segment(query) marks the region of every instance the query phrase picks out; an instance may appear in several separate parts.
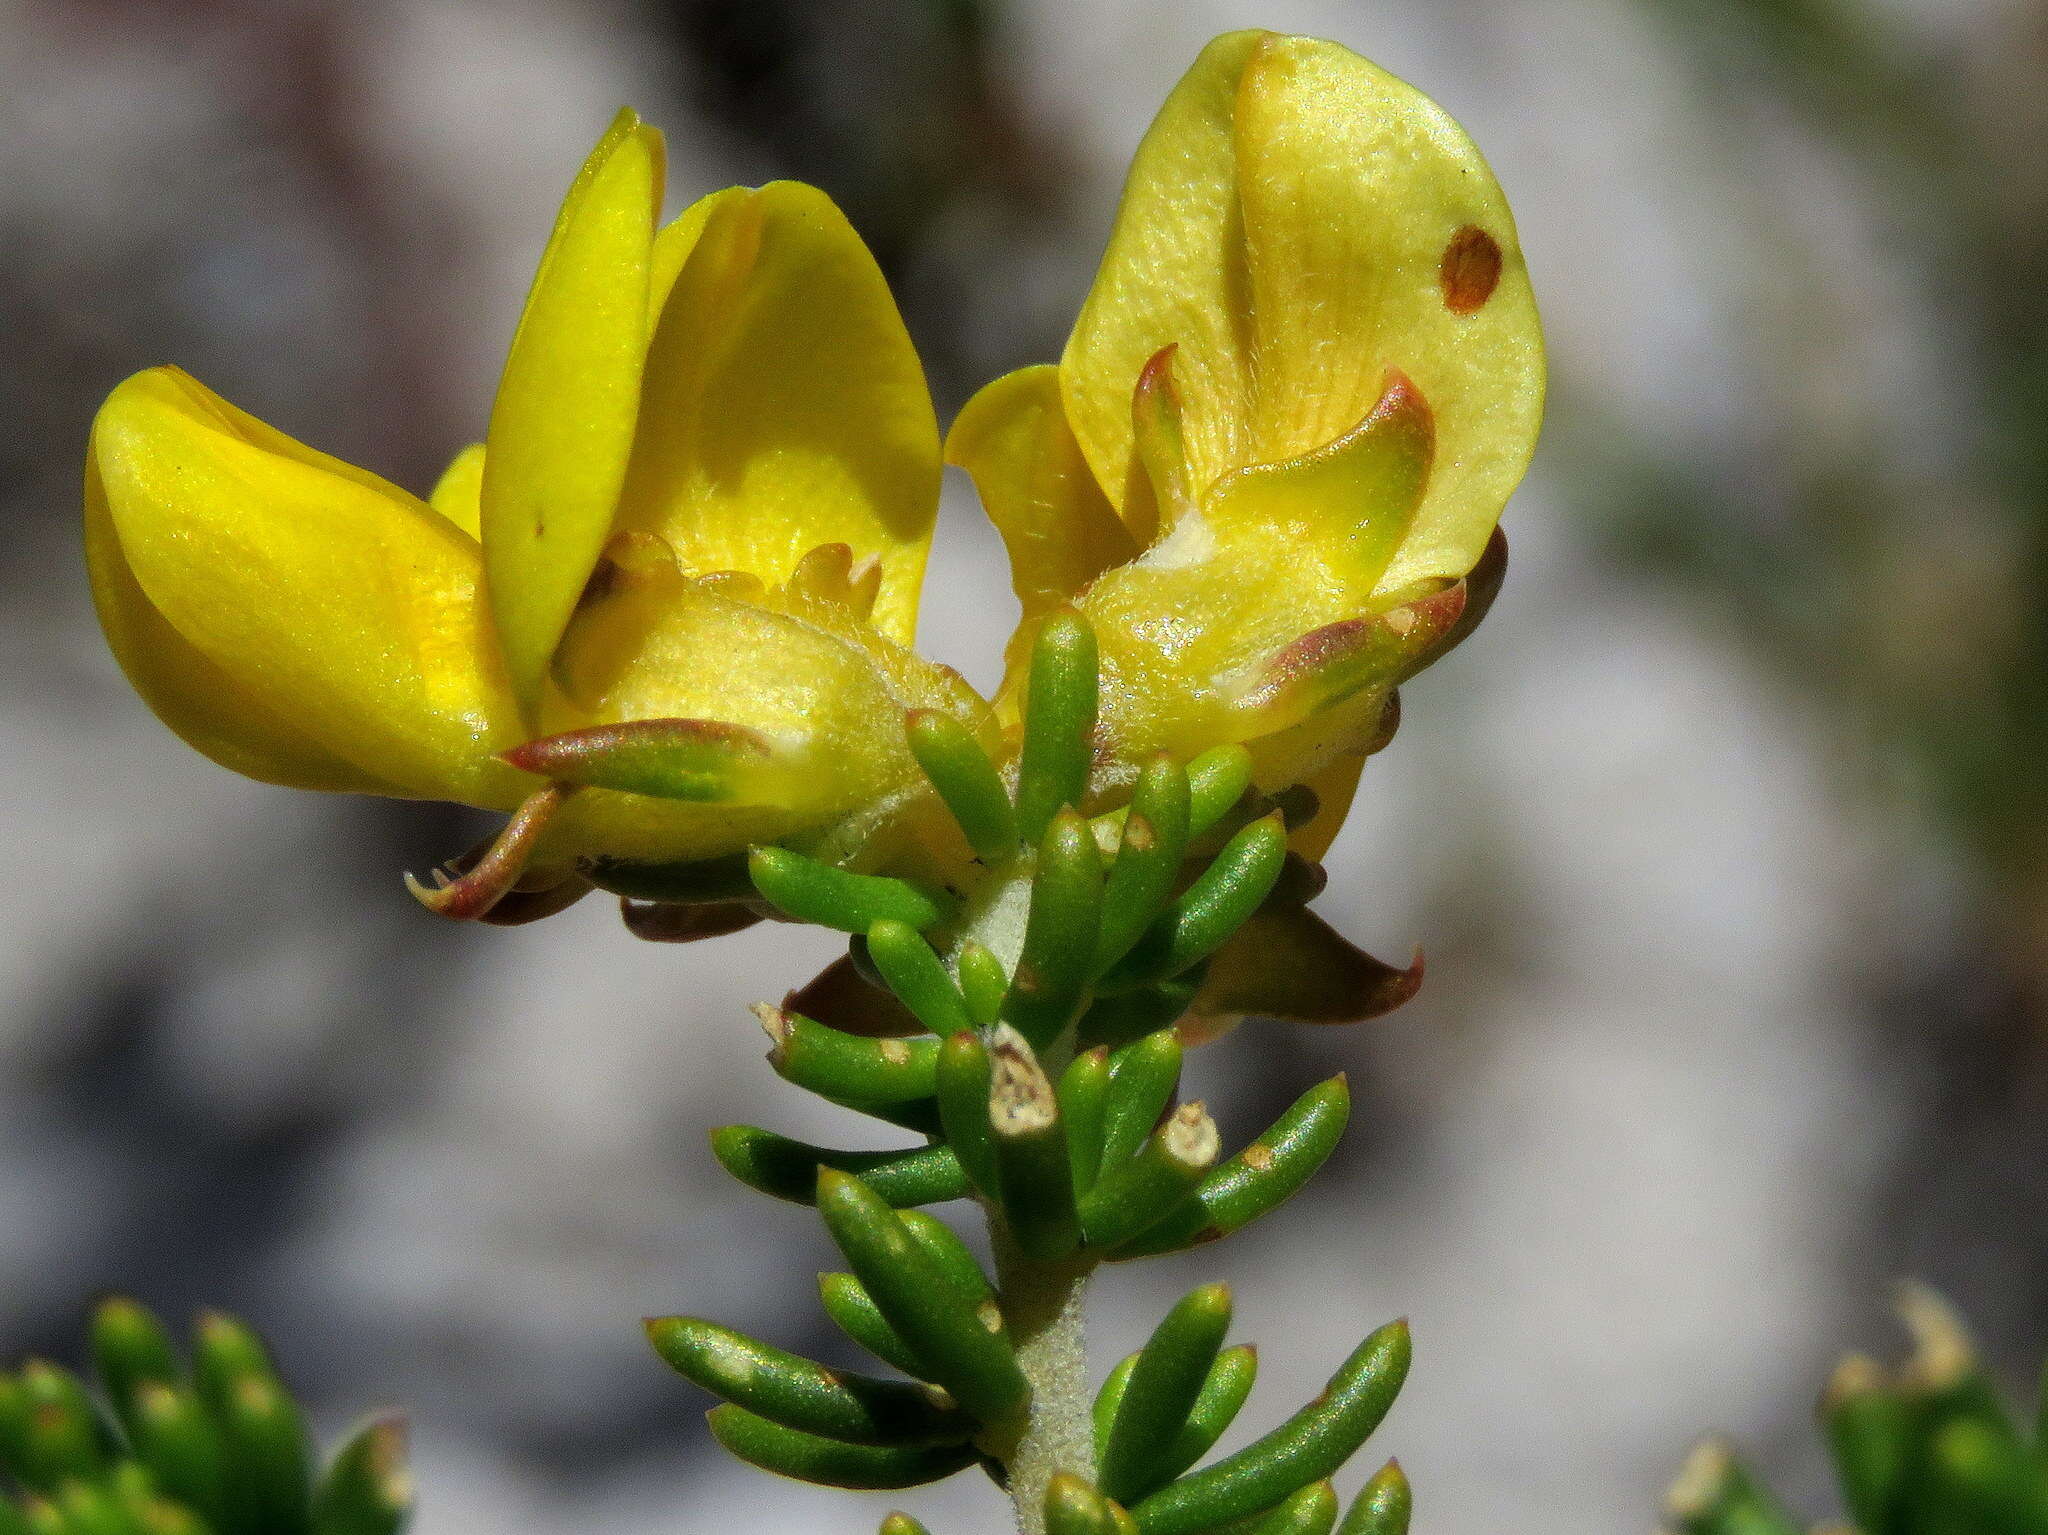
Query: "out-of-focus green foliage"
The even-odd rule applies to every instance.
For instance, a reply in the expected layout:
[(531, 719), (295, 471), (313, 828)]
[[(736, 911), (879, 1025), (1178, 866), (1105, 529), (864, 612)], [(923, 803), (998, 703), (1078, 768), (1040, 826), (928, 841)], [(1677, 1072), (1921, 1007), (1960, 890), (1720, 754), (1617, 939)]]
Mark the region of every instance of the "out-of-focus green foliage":
[(129, 1299), (113, 1298), (96, 1308), (90, 1330), (93, 1386), (59, 1365), (37, 1358), (0, 1377), (0, 1468), (13, 1493), (0, 1496), (0, 1535), (398, 1535), (410, 1518), (412, 1499), (403, 1421), (393, 1416), (370, 1420), (320, 1469), (302, 1412), (280, 1381), (263, 1345), (246, 1325), (221, 1313), (204, 1313), (195, 1324), (186, 1359), (156, 1316)]
[[(2010, 1413), (1956, 1318), (1943, 1301), (1921, 1286), (1907, 1286), (1901, 1292), (1900, 1311), (1917, 1340), (1915, 1354), (1894, 1371), (1863, 1355), (1850, 1355), (1839, 1364), (1820, 1401), (1820, 1418), (1833, 1459), (1848, 1523), (1824, 1528), (1859, 1535), (2039, 1535), (2048, 1529), (2048, 1422), (2020, 1422)], [(1679, 1535), (1798, 1535), (1805, 1528), (1722, 1441), (1709, 1439), (1696, 1448), (1668, 1497), (1667, 1513)]]

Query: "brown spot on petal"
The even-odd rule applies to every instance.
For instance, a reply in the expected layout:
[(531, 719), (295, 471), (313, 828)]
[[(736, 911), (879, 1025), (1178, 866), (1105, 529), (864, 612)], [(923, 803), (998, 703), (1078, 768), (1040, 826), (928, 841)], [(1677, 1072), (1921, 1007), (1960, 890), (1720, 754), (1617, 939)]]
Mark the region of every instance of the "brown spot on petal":
[(1446, 307), (1453, 313), (1463, 315), (1474, 313), (1485, 304), (1497, 287), (1502, 272), (1503, 260), (1501, 248), (1492, 236), (1476, 225), (1467, 225), (1457, 231), (1445, 249), (1439, 265), (1439, 278)]

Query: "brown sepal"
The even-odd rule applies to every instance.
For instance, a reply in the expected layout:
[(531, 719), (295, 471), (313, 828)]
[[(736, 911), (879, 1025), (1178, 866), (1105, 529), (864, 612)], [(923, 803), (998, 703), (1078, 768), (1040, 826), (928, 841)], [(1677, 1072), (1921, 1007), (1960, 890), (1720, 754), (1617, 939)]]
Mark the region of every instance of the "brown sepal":
[(1351, 943), (1320, 917), (1302, 907), (1266, 908), (1251, 918), (1212, 959), (1205, 981), (1193, 1004), (1196, 1012), (1246, 1015), (1317, 1024), (1357, 1023), (1381, 1016), (1410, 1000), (1421, 987), (1425, 966), (1419, 949), (1407, 969), (1387, 965)]
[(1446, 636), (1423, 664), (1433, 661), (1464, 642), (1487, 614), (1501, 590), (1508, 569), (1509, 547), (1505, 533), (1496, 526), (1478, 560), (1463, 582), (1468, 594), (1462, 611)]
[(542, 920), (567, 909), (592, 891), (594, 887), (580, 876), (573, 874), (552, 883), (532, 890), (518, 884), (477, 920), (487, 925), (503, 927), (519, 926)]
[(633, 936), (648, 942), (688, 943), (741, 931), (763, 920), (762, 913), (743, 902), (684, 904), (620, 898), (622, 923)]
[(893, 994), (870, 983), (859, 972), (850, 957), (843, 956), (827, 966), (805, 986), (786, 995), (782, 1008), (850, 1034), (873, 1038), (907, 1037), (925, 1032), (924, 1027)]
[(1327, 872), (1321, 864), (1312, 862), (1291, 850), (1285, 857), (1280, 874), (1262, 906), (1266, 909), (1279, 909), (1304, 906), (1321, 894), (1328, 882)]

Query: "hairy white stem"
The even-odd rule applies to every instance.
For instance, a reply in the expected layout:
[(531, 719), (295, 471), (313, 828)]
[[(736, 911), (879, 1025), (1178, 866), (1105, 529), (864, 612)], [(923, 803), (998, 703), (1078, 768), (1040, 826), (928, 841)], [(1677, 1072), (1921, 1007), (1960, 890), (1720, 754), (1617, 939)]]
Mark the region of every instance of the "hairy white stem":
[(1016, 1442), (1001, 1457), (1007, 1469), (1020, 1535), (1045, 1535), (1044, 1496), (1053, 1475), (1065, 1471), (1093, 1481), (1095, 1469), (1083, 1323), (1083, 1298), (1092, 1260), (1040, 1265), (1023, 1258), (997, 1220), (991, 1223), (1001, 1304), (1022, 1370), (1034, 1389), (1029, 1415)]

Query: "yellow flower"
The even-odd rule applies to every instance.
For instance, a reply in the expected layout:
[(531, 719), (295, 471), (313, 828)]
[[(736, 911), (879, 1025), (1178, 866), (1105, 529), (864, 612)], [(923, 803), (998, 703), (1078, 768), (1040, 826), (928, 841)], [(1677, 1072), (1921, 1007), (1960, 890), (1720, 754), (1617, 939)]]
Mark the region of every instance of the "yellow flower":
[(95, 420), (86, 475), (87, 547), (97, 605), (113, 648), (138, 691), (173, 730), (217, 762), (271, 783), (516, 808), (555, 778), (583, 783), (519, 849), (558, 869), (575, 859), (688, 862), (779, 839), (857, 858), (921, 792), (902, 734), (907, 707), (941, 708), (985, 729), (987, 707), (953, 674), (909, 653), (940, 476), (937, 430), (919, 364), (874, 261), (826, 195), (794, 182), (716, 192), (661, 228), (662, 139), (623, 112), (569, 191), (520, 319), (484, 442), (459, 455), (428, 501), (295, 442), (165, 367), (118, 386)]
[[(1009, 548), (1027, 636), (1044, 613), (1071, 600), (1096, 626), (1104, 669), (1098, 788), (1126, 781), (1153, 751), (1190, 755), (1225, 741), (1250, 745), (1264, 789), (1309, 782), (1330, 808), (1309, 840), (1317, 856), (1348, 804), (1362, 758), (1391, 729), (1392, 687), (1476, 622), (1505, 546), (1474, 576), (1536, 442), (1544, 385), (1539, 326), (1508, 206), (1475, 146), (1434, 102), (1339, 45), (1250, 30), (1217, 38), (1169, 98), (1136, 153), (1104, 260), (1059, 365), (1025, 369), (993, 382), (967, 405), (948, 440), (948, 459), (969, 469)], [(1016, 718), (1026, 646), (1019, 643), (998, 709)]]

